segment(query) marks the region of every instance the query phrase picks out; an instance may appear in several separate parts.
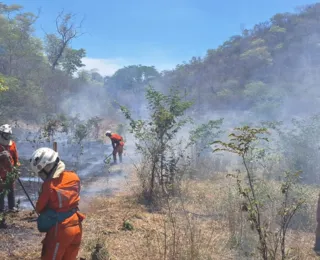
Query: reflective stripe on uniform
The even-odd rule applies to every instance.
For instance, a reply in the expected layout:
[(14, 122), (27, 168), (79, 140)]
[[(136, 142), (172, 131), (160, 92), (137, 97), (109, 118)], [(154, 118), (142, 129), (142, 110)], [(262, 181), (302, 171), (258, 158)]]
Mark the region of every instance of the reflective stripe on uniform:
[(62, 208), (62, 198), (61, 194), (59, 190), (57, 190), (58, 199), (59, 203), (59, 208)]
[(59, 242), (57, 243), (56, 244), (54, 252), (52, 260), (55, 260), (58, 252), (59, 246)]

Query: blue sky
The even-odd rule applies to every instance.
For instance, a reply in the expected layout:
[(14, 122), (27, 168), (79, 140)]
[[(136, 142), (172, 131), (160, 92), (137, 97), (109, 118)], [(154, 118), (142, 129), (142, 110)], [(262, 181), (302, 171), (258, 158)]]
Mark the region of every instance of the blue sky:
[(317, 2), (305, 0), (176, 0), (53, 0), (9, 0), (4, 3), (9, 4), (19, 4), (23, 6), (25, 11), (36, 12), (41, 7), (41, 13), (36, 25), (36, 35), (40, 37), (44, 35), (43, 30), (52, 33), (55, 29), (55, 18), (61, 10), (70, 11), (76, 13), (79, 21), (84, 17), (83, 30), (86, 33), (72, 43), (73, 48), (85, 48), (88, 56), (84, 60), (87, 69), (97, 68), (104, 75), (110, 75), (120, 68), (130, 64), (154, 65), (160, 70), (173, 68), (178, 64), (189, 60), (194, 56), (204, 56), (207, 50), (216, 48), (231, 36), (240, 33), (242, 28), (250, 28), (257, 23), (267, 21), (276, 13), (293, 12), (296, 7)]

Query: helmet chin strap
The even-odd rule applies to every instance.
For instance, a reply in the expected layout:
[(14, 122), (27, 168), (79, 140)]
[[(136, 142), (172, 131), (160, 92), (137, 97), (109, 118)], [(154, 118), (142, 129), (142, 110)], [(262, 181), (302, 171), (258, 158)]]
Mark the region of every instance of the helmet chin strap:
[(38, 175), (44, 182), (47, 178), (47, 175), (45, 171), (43, 170), (39, 172)]
[(60, 160), (59, 159), (58, 157), (54, 165), (50, 171), (48, 172), (44, 169), (41, 170), (38, 175), (39, 175), (40, 178), (44, 181), (55, 172), (56, 169)]
[(1, 133), (1, 137), (5, 140), (7, 141), (10, 140), (10, 135), (9, 135), (5, 133)]

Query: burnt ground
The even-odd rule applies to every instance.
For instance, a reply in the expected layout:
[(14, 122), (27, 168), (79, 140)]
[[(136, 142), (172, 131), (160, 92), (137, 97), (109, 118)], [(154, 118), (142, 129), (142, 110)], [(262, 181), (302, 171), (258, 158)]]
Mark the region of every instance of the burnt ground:
[(41, 241), (43, 237), (43, 234), (39, 233), (36, 226), (36, 222), (27, 222), (35, 217), (31, 211), (23, 211), (23, 212), (8, 214), (6, 217), (8, 228), (6, 229), (0, 229), (0, 259), (39, 259), (39, 253), (41, 249)]
[[(88, 141), (84, 143), (80, 154), (80, 146), (72, 143), (71, 144), (64, 140), (58, 143), (58, 150), (60, 158), (65, 162), (67, 170), (75, 170), (81, 179), (82, 187), (81, 195), (86, 196), (94, 196), (98, 194), (112, 195), (114, 192), (121, 191), (121, 183), (126, 181), (127, 173), (118, 165), (110, 167), (105, 164), (104, 160), (112, 151), (111, 146), (99, 141)], [(42, 182), (39, 178), (32, 176), (29, 170), (28, 160), (33, 151), (41, 146), (52, 147), (51, 143), (36, 144), (26, 141), (19, 141), (17, 144), (20, 160), (22, 164), (21, 169), (21, 181), (26, 190), (33, 201), (37, 201), (38, 191), (41, 186)], [(16, 196), (20, 209), (31, 209), (32, 207), (18, 181), (16, 184)], [(128, 157), (125, 152), (123, 159), (125, 168), (130, 164), (132, 158)], [(129, 144), (127, 149), (131, 148)]]

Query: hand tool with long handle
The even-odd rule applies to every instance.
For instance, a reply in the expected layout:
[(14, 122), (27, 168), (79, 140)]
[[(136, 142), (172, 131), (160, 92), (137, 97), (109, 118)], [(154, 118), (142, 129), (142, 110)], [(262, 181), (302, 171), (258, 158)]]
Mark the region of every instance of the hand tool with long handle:
[(104, 163), (108, 163), (105, 161), (108, 161), (106, 160), (114, 154), (112, 152), (111, 154), (107, 156), (104, 160)]
[[(27, 197), (32, 206), (35, 211), (36, 211), (35, 206), (34, 205), (29, 195), (25, 189), (24, 186), (21, 181), (19, 177), (18, 180), (18, 181)], [(38, 216), (38, 213), (36, 212), (37, 214)]]

